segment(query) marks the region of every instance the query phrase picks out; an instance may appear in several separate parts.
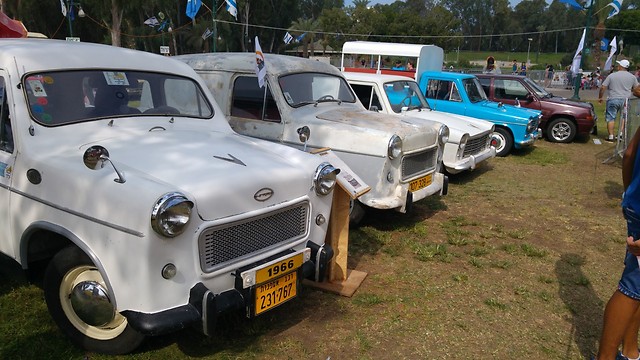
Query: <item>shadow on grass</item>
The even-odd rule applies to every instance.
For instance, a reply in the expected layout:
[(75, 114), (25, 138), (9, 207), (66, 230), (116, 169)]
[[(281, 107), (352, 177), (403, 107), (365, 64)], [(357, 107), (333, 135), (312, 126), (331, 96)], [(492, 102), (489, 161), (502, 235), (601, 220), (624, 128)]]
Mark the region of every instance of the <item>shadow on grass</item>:
[(624, 191), (624, 186), (620, 183), (615, 181), (607, 180), (605, 183), (605, 188), (604, 186), (605, 194), (606, 192), (608, 198), (613, 199), (622, 199), (622, 195)]
[(590, 359), (596, 351), (596, 342), (599, 338), (603, 311), (603, 302), (596, 294), (588, 279), (582, 271), (582, 267), (585, 263), (585, 258), (581, 255), (570, 253), (566, 253), (556, 262), (555, 271), (559, 286), (559, 295), (571, 315), (570, 320), (572, 324), (570, 334), (567, 334), (573, 339), (566, 339), (568, 344), (566, 358), (571, 358), (570, 354), (571, 340), (573, 340), (578, 347), (582, 358)]
[(447, 174), (450, 184), (463, 185), (469, 183), (471, 183), (479, 177), (488, 172), (493, 171), (494, 167), (490, 159), (488, 163), (483, 163), (477, 168), (471, 171), (466, 171), (456, 174)]
[(17, 262), (3, 254), (0, 254), (0, 296), (4, 295), (16, 287), (28, 285), (28, 281), (25, 273)]

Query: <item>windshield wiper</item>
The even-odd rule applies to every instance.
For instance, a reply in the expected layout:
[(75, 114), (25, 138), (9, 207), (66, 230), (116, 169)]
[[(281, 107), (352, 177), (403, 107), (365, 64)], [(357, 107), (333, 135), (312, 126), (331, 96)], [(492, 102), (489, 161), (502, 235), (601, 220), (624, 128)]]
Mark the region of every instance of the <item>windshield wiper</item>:
[(328, 102), (337, 102), (339, 106), (342, 102), (342, 100), (341, 99), (327, 98), (321, 98), (317, 100), (316, 99), (314, 107), (315, 105), (316, 107), (319, 103)]

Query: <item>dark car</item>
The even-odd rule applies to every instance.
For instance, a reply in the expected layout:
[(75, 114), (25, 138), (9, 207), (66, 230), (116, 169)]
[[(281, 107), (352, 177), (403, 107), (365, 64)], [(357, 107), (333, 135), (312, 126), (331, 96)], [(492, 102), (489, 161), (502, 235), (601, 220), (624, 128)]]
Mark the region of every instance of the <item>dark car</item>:
[(493, 101), (539, 110), (542, 112), (542, 118), (539, 126), (542, 130), (544, 135), (549, 141), (567, 143), (572, 141), (577, 134), (589, 134), (592, 130), (597, 119), (592, 103), (574, 101), (554, 95), (527, 77), (517, 75), (477, 74), (488, 98)]

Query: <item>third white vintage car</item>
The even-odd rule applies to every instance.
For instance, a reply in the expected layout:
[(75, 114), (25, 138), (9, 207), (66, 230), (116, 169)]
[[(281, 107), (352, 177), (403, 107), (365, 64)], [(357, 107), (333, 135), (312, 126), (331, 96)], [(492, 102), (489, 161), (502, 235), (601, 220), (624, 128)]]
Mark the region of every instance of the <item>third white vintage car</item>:
[[(260, 88), (255, 71), (256, 58), (254, 53), (211, 53), (179, 56), (175, 58), (187, 63), (202, 76), (231, 123), (232, 128), (239, 133), (300, 148), (315, 149), (329, 147), (372, 189), (360, 197), (359, 202), (369, 207), (405, 212), (414, 202), (431, 195), (446, 194), (448, 184), (447, 179), (440, 171), (442, 151), (450, 132), (446, 126), (436, 122), (410, 123), (399, 117), (369, 112), (363, 107), (338, 69), (322, 62), (288, 56), (266, 54), (266, 88)], [(354, 201), (350, 218), (356, 222), (362, 218), (365, 210)]]
[(324, 245), (337, 170), (318, 156), (274, 143), (245, 137), (233, 132), (201, 78), (185, 64), (166, 57), (110, 46), (54, 40), (2, 40), (0, 47), (0, 250), (30, 272), (47, 263), (43, 286), (47, 306), (58, 327), (77, 345), (96, 352), (125, 353), (135, 349), (146, 335), (158, 335), (193, 326), (210, 335), (219, 314), (236, 310), (252, 318), (296, 297), (303, 278), (322, 280), (332, 251)]
[(353, 72), (344, 72), (346, 77), (361, 102), (369, 109), (387, 114), (402, 115), (407, 122), (419, 123), (425, 119), (440, 122), (448, 126), (450, 134), (444, 149), (443, 160), (444, 167), (448, 173), (455, 174), (467, 170), (472, 170), (488, 159), (495, 157), (496, 153), (495, 147), (491, 146), (491, 139), (494, 128), (493, 123), (465, 116), (435, 111), (430, 108), (415, 81), (402, 76)]

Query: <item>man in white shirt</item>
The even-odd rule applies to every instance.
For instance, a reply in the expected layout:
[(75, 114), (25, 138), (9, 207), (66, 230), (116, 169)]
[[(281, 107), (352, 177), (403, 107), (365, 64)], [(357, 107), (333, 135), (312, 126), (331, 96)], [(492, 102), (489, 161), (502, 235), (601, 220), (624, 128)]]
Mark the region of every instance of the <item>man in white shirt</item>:
[(606, 103), (606, 109), (605, 120), (607, 124), (608, 137), (604, 140), (611, 142), (615, 141), (614, 130), (616, 117), (621, 111), (625, 102), (631, 95), (633, 89), (639, 85), (638, 81), (634, 75), (628, 72), (630, 64), (628, 60), (625, 59), (616, 61), (618, 71), (610, 74), (604, 81), (599, 91), (598, 102), (602, 103), (605, 90), (608, 90), (608, 95)]

